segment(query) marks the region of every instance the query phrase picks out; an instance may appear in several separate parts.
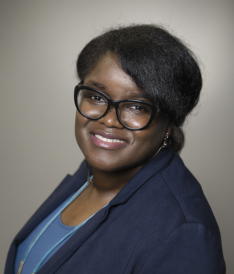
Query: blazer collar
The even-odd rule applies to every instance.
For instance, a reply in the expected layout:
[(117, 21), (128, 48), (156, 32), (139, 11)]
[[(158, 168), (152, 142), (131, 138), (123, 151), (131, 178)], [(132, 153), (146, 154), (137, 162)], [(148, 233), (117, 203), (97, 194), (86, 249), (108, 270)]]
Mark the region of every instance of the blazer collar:
[[(176, 154), (174, 150), (170, 147), (162, 150), (154, 157), (134, 175), (130, 180), (121, 190), (109, 204), (111, 206), (123, 203), (127, 200), (143, 185), (153, 176), (160, 171), (169, 165)], [(72, 188), (74, 192), (84, 184), (86, 180), (85, 178), (86, 174), (84, 174), (84, 161), (83, 164), (83, 172), (81, 168), (75, 173), (73, 177), (74, 177), (70, 183), (74, 185), (70, 187)], [(83, 177), (82, 184), (77, 176)], [(92, 173), (91, 168), (90, 170), (90, 176)]]
[(17, 235), (15, 239), (17, 243), (18, 244), (24, 240), (35, 228), (38, 224), (42, 221), (54, 210), (67, 198), (75, 191), (74, 186), (78, 184), (76, 183), (78, 182), (80, 186), (85, 183), (85, 179), (83, 177), (77, 176), (76, 177), (69, 175), (67, 175), (62, 182), (58, 187), (47, 199), (39, 208), (29, 220)]
[(110, 203), (109, 205), (110, 207), (114, 205), (120, 204), (125, 202), (142, 186), (153, 176), (160, 171), (170, 164), (175, 154), (174, 150), (172, 148), (168, 147), (167, 149), (162, 150), (152, 159), (135, 174), (130, 180), (121, 190)]
[[(112, 206), (126, 202), (130, 197), (154, 175), (159, 172), (170, 164), (175, 155), (175, 151), (170, 147), (162, 150), (154, 157), (134, 175), (130, 180), (121, 190), (114, 198), (109, 204), (108, 209)], [(72, 177), (69, 182), (70, 186), (71, 186), (69, 190), (67, 188), (67, 198), (73, 192), (74, 192), (78, 189), (85, 183), (86, 179), (86, 172), (84, 175), (84, 161), (81, 167)], [(89, 173), (92, 174), (91, 168)], [(58, 203), (54, 209), (59, 205)], [(64, 200), (64, 195), (63, 198), (61, 202)]]

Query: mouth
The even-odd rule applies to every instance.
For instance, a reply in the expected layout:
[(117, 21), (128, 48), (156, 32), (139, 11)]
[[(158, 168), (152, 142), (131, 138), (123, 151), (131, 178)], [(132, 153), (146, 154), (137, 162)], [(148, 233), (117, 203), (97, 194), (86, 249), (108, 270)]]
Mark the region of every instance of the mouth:
[(118, 139), (111, 139), (100, 136), (102, 135), (94, 134), (95, 137), (102, 141), (112, 143), (118, 143), (116, 142), (120, 143), (124, 143), (126, 142)]
[(122, 147), (126, 145), (128, 143), (123, 138), (116, 135), (111, 134), (103, 132), (92, 132), (91, 134), (91, 138), (94, 144), (99, 147), (107, 149), (114, 149)]

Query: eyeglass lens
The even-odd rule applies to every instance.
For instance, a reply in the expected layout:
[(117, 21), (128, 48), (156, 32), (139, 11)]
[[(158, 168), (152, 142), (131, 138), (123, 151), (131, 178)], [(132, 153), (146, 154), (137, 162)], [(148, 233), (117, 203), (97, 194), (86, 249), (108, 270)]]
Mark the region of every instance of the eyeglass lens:
[[(118, 108), (118, 112), (119, 118), (123, 125), (135, 129), (141, 128), (147, 125), (151, 117), (151, 109), (148, 105), (138, 102), (128, 101), (130, 102), (123, 102), (119, 104)], [(91, 90), (85, 89), (81, 89), (78, 94), (77, 103), (80, 111), (86, 116), (92, 119), (97, 119), (101, 117), (106, 111), (108, 107), (108, 101), (106, 97), (99, 93)]]

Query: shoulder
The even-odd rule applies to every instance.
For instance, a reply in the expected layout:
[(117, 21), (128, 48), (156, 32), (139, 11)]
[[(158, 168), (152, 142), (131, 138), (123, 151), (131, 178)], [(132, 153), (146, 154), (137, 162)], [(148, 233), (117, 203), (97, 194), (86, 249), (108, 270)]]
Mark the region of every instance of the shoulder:
[(201, 185), (193, 175), (184, 164), (182, 160), (176, 152), (170, 164), (162, 170), (160, 174), (163, 180), (168, 192), (170, 192), (173, 198), (177, 203), (180, 209), (186, 220), (186, 223), (198, 223), (202, 224), (211, 230), (216, 237), (220, 237), (219, 233), (219, 229), (212, 211), (210, 206), (203, 192)]
[[(151, 196), (155, 197), (155, 207), (151, 207), (154, 212), (152, 221), (145, 232), (142, 240), (146, 243), (146, 238), (150, 238), (149, 244), (151, 252), (149, 254), (140, 273), (153, 273), (155, 268), (160, 273), (188, 273), (221, 274), (225, 273), (225, 265), (223, 257), (221, 241), (219, 229), (215, 218), (199, 183), (196, 179), (186, 167), (180, 157), (175, 152), (172, 160), (150, 179), (148, 183), (148, 188), (151, 192)], [(156, 236), (160, 234), (160, 237)]]
[[(197, 274), (225, 274), (225, 263), (223, 258), (221, 240), (218, 226), (216, 222), (215, 218), (199, 183), (196, 179), (186, 167), (181, 159), (176, 153), (168, 151), (171, 155), (170, 160), (161, 165), (160, 169), (147, 179), (147, 182), (139, 189), (139, 193), (135, 193), (135, 207), (138, 203), (138, 219), (143, 220), (147, 225), (141, 236), (133, 253), (133, 257), (138, 259), (134, 262), (138, 273), (142, 274), (155, 273), (165, 274), (172, 273), (178, 274), (182, 273)], [(158, 163), (157, 159), (154, 160), (142, 176), (148, 174), (153, 170), (155, 170)], [(163, 161), (160, 157), (158, 161)]]
[(199, 223), (186, 223), (179, 226), (173, 230), (163, 239), (159, 245), (155, 246), (154, 250), (147, 259), (142, 267), (140, 273), (152, 273), (156, 268), (158, 273), (173, 273), (177, 274), (181, 273), (200, 274), (225, 274), (225, 265), (222, 253), (222, 248), (220, 243), (210, 229)]

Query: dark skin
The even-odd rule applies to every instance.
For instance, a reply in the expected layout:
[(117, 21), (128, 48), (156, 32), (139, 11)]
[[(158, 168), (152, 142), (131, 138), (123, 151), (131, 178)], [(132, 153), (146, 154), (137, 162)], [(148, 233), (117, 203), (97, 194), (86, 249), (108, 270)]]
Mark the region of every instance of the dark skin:
[[(153, 121), (146, 129), (138, 131), (132, 131), (123, 127), (117, 119), (115, 109), (111, 108), (105, 116), (98, 120), (91, 120), (84, 117), (77, 111), (76, 115), (75, 132), (77, 142), (86, 159), (92, 167), (93, 175), (92, 185), (89, 185), (62, 213), (62, 221), (65, 225), (72, 226), (78, 225), (99, 210), (105, 205), (112, 200), (125, 185), (155, 154), (158, 150), (166, 133), (170, 133), (170, 128), (160, 112), (157, 113)], [(138, 99), (148, 101), (140, 92), (138, 88), (131, 78), (122, 70), (117, 58), (114, 54), (106, 54), (95, 66), (85, 79), (84, 85), (89, 86), (102, 91), (113, 100), (134, 99)], [(121, 147), (109, 148), (107, 142), (107, 147), (98, 145), (93, 141), (93, 137), (98, 131), (98, 134), (115, 135), (123, 141)]]

